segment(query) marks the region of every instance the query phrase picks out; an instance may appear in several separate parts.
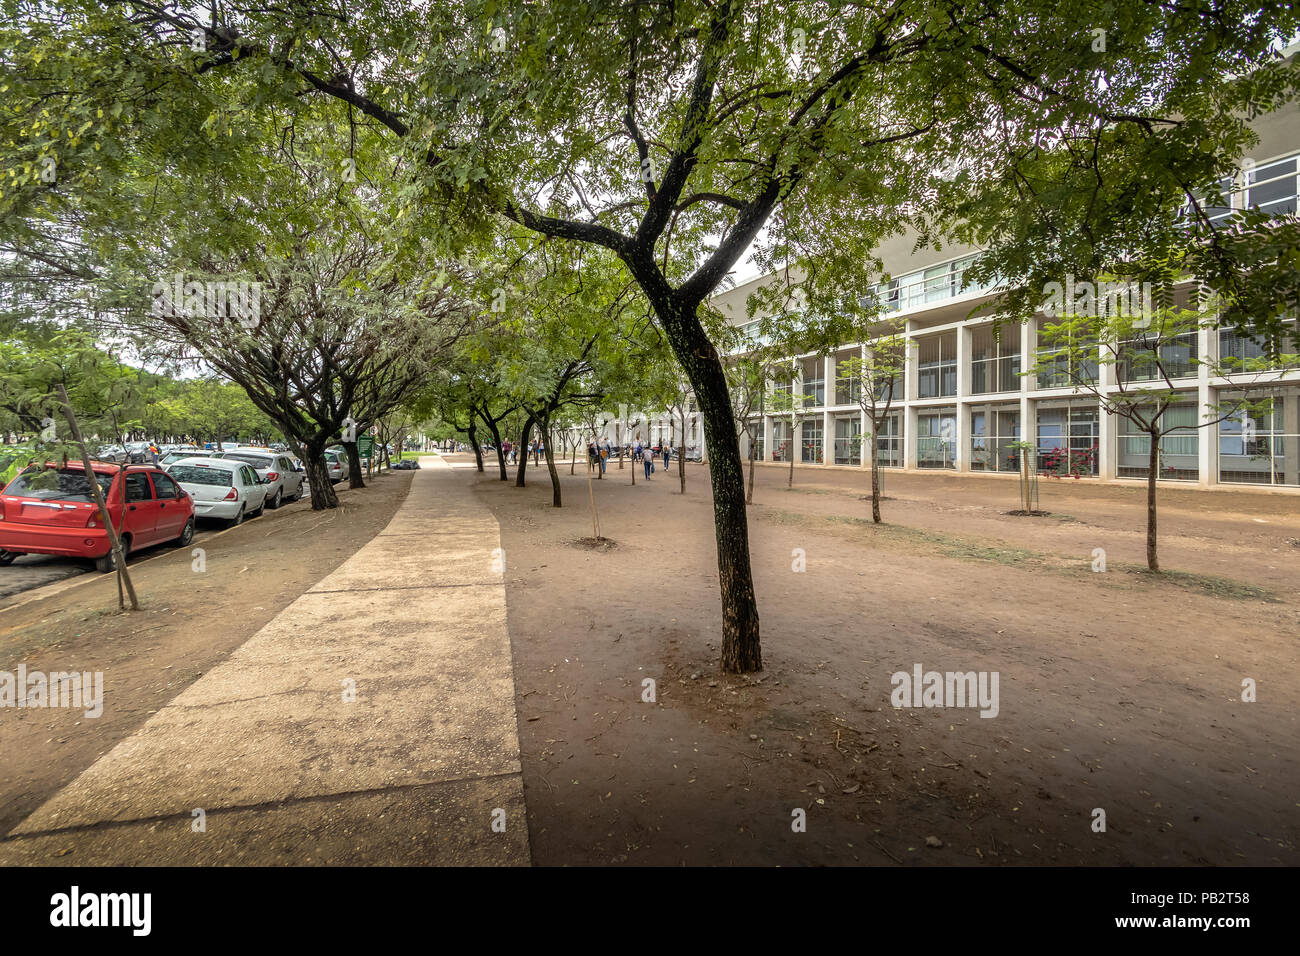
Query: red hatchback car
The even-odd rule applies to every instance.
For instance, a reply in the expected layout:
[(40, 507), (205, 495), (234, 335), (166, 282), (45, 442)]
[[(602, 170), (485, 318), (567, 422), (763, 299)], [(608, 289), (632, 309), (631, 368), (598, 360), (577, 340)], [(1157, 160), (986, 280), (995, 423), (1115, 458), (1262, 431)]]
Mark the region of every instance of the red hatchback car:
[[(15, 477), (0, 493), (0, 565), (9, 564), (19, 555), (33, 553), (93, 559), (100, 571), (112, 571), (111, 545), (83, 467), (70, 463), (63, 468), (51, 463), (42, 468), (32, 467)], [(161, 469), (148, 465), (128, 466), (93, 461), (91, 465), (108, 507), (110, 518), (122, 537), (126, 554), (164, 542), (188, 546), (194, 535), (194, 503), (187, 493)]]

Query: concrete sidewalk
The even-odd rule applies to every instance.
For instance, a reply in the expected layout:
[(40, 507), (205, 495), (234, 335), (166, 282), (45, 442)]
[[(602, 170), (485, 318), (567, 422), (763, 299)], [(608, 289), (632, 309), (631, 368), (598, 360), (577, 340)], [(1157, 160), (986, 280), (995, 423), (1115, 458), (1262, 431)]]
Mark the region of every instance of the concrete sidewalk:
[[(405, 501), (386, 529), (142, 726), (27, 818), (0, 845), (0, 864), (121, 865), (152, 864), (528, 864), (529, 856), (502, 569), (494, 559), (500, 541), (498, 523), (447, 463), (425, 457)], [(206, 814), (206, 832), (196, 832), (197, 808)]]

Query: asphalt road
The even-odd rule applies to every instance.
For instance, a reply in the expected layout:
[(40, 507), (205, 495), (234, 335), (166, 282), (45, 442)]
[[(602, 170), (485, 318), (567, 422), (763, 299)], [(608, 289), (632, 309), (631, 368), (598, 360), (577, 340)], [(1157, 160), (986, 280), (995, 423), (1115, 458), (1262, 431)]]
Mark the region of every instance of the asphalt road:
[[(0, 600), (53, 583), (87, 573), (98, 574), (92, 561), (47, 555), (25, 555), (16, 559), (10, 566), (0, 567)], [(226, 529), (226, 522), (215, 519), (200, 519), (196, 526), (195, 541), (200, 541), (208, 535)], [(168, 545), (162, 544), (139, 553), (143, 557), (148, 558), (167, 549)], [(263, 517), (273, 515), (274, 511), (267, 511)], [(137, 557), (132, 554), (131, 561)]]

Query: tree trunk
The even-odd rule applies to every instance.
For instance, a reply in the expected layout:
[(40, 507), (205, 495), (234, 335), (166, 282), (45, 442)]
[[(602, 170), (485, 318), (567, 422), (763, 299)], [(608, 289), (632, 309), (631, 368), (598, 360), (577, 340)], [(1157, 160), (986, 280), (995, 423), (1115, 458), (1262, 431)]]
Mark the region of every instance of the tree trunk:
[(553, 507), (561, 508), (561, 487), (555, 461), (549, 433), (549, 426), (542, 425), (541, 430), (546, 436), (544, 443), (544, 453), (553, 489)]
[(747, 430), (748, 440), (748, 469), (749, 473), (748, 478), (748, 487), (746, 495), (746, 505), (752, 504), (755, 475), (755, 438), (752, 429)]
[(1160, 571), (1157, 553), (1157, 486), (1160, 456), (1159, 435), (1154, 432), (1150, 432), (1150, 442), (1149, 467), (1147, 497), (1147, 529), (1146, 552), (1149, 571)]
[(467, 435), (469, 443), (472, 447), (475, 456), (477, 471), (481, 473), (485, 471), (482, 455), (481, 448), (477, 439), (477, 428), (474, 422), (474, 417), (471, 412), (467, 431)]
[(305, 455), (304, 459), (311, 495), (311, 504), (314, 511), (336, 508), (338, 504), (338, 499), (329, 476), (329, 472), (324, 457), (324, 442), (316, 445), (310, 444), (304, 446)]
[(792, 489), (793, 483), (795, 460), (795, 447), (796, 443), (794, 437), (796, 427), (792, 418), (791, 437), (788, 448), (789, 460), (788, 489)]
[(515, 487), (525, 487), (526, 468), (530, 454), (528, 444), (534, 420), (531, 414), (525, 421), (521, 434), (519, 446), (518, 466)]
[[(722, 670), (735, 674), (762, 670), (759, 616), (754, 592), (744, 494), (744, 477), (730, 395), (723, 365), (717, 351), (704, 332), (693, 309), (688, 310), (675, 303), (657, 305), (674, 352), (690, 380), (703, 419), (714, 511), (715, 534), (722, 608)], [(684, 488), (684, 454), (680, 460)]]
[(508, 481), (508, 474), (504, 451), (502, 445), (502, 441), (497, 424), (486, 413), (482, 417), (491, 434), (499, 465), (499, 476), (501, 481)]
[[(686, 446), (684, 444), (678, 448), (678, 469), (679, 475), (680, 493), (684, 495), (686, 488), (685, 455), (685, 450)], [(737, 458), (738, 456), (738, 443), (737, 445)]]
[[(880, 485), (878, 459), (878, 455), (874, 453), (875, 449), (873, 448), (871, 464), (872, 508), (872, 516), (873, 522), (877, 524), (881, 523), (880, 504)], [(873, 436), (873, 447), (875, 440)]]
[(365, 483), (362, 473), (360, 457), (357, 442), (342, 442), (349, 465), (349, 489), (355, 489), (365, 488)]

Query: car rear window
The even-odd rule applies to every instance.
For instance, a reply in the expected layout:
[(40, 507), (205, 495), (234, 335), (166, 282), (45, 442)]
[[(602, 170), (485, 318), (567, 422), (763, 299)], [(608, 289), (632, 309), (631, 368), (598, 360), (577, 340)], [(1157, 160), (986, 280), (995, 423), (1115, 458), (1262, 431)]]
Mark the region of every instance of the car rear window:
[(196, 465), (173, 465), (167, 473), (178, 482), (193, 484), (219, 486), (228, 486), (232, 484), (231, 471), (216, 466)]
[[(4, 494), (51, 500), (90, 502), (94, 500), (90, 484), (83, 470), (61, 469), (41, 469), (25, 472), (14, 479), (5, 489)], [(113, 474), (96, 473), (96, 479), (103, 494), (107, 495), (113, 480)]]
[(266, 468), (271, 467), (272, 459), (269, 457), (251, 454), (223, 453), (222, 458), (227, 459), (232, 459), (240, 461), (258, 468)]

